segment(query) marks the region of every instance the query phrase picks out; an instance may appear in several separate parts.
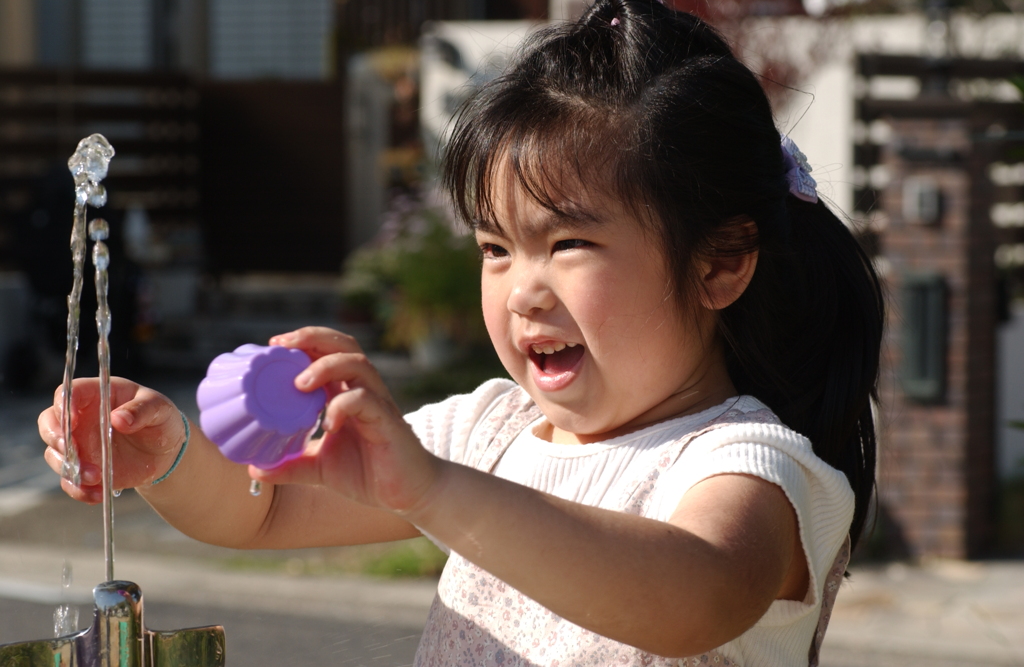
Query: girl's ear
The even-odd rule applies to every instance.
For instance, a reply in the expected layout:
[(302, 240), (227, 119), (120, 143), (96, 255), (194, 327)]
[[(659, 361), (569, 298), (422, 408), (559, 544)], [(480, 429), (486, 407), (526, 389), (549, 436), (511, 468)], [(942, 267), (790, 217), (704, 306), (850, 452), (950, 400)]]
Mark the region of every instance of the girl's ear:
[[(740, 297), (751, 281), (757, 264), (758, 251), (755, 245), (753, 250), (739, 254), (731, 254), (706, 258), (698, 262), (701, 279), (702, 292), (701, 299), (702, 305), (711, 310), (721, 310), (730, 305)], [(753, 220), (747, 219), (738, 223), (739, 236), (756, 239), (756, 224)]]

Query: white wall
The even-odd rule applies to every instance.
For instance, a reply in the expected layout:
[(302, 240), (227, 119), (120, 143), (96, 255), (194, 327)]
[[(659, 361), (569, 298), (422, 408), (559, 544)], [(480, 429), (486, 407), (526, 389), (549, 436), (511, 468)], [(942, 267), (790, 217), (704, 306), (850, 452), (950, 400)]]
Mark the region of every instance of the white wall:
[(461, 103), (476, 87), (500, 74), (517, 46), (529, 32), (542, 24), (528, 21), (468, 21), (464, 22), (434, 22), (426, 25), (421, 41), (422, 52), (421, 67), (421, 101), (420, 118), (428, 151), (446, 136), (453, 114)]
[(852, 69), (843, 62), (830, 62), (812, 74), (810, 80), (799, 87), (807, 94), (794, 96), (793, 103), (776, 112), (779, 129), (793, 140), (806, 155), (818, 187), (818, 192), (837, 209), (848, 214), (853, 211), (853, 123), (854, 119), (853, 96), (854, 77)]

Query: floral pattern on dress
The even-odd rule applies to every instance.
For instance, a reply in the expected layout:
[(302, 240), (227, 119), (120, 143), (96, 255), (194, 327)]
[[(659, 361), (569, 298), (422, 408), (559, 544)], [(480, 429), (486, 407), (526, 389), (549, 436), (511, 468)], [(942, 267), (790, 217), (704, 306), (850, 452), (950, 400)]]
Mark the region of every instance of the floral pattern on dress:
[(751, 423), (782, 425), (781, 421), (770, 409), (766, 408), (745, 412), (735, 408), (731, 408), (722, 414), (708, 422), (708, 426), (714, 425), (725, 424), (729, 425)]
[(835, 604), (836, 598), (850, 559), (851, 547), (851, 541), (848, 535), (837, 555), (829, 572), (825, 579), (825, 584), (823, 588), (822, 605), (818, 624), (809, 652), (809, 667), (818, 667), (820, 650), (829, 621)]
[(738, 667), (737, 663), (714, 651), (683, 659), (658, 656), (596, 634), (562, 618), (460, 556), (452, 554), (431, 610), (414, 666), (419, 667), (603, 667), (615, 665), (643, 667)]
[[(672, 658), (658, 656), (591, 632), (554, 613), (453, 551), (442, 574), (413, 667), (741, 667), (715, 649), (694, 657)], [(541, 415), (525, 392), (513, 390), (497, 403), (480, 424), (475, 441), (482, 444), (467, 454), (466, 464), (490, 472), (518, 434)], [(664, 446), (653, 467), (637, 479), (623, 481), (619, 511), (644, 516), (658, 479), (674, 462), (690, 441), (714, 428), (737, 423), (781, 423), (768, 409), (746, 412), (731, 408), (699, 430)], [(828, 621), (824, 606), (818, 633), (823, 633)], [(838, 560), (833, 570), (845, 571), (845, 561)], [(833, 602), (835, 595), (826, 592), (825, 599)], [(821, 641), (816, 640), (812, 655)]]

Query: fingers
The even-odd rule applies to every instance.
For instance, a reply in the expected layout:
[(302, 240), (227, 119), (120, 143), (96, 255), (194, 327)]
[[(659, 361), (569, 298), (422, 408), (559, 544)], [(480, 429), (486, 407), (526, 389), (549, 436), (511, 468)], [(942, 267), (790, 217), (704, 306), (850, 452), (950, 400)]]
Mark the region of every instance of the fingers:
[(382, 397), (390, 398), (389, 391), (376, 369), (363, 353), (335, 353), (318, 358), (306, 369), (295, 378), (295, 386), (302, 391), (311, 391), (318, 387), (334, 383), (335, 394), (340, 391), (342, 382), (347, 389), (364, 388)]
[(329, 354), (340, 353), (362, 353), (360, 346), (354, 337), (326, 327), (310, 327), (302, 328), (292, 332), (272, 337), (269, 341), (270, 345), (278, 345), (290, 348), (302, 349), (314, 360)]
[(325, 432), (331, 433), (339, 431), (347, 421), (354, 421), (353, 425), (365, 439), (373, 443), (387, 442), (392, 437), (396, 426), (404, 427), (405, 423), (398, 411), (389, 400), (383, 399), (375, 393), (365, 388), (356, 388), (344, 392), (333, 398), (328, 405), (321, 425)]
[[(183, 440), (185, 427), (174, 404), (163, 395), (122, 378), (111, 378), (111, 422), (114, 438), (112, 451), (117, 488), (134, 487), (152, 477), (153, 470), (160, 467), (168, 457), (174, 457)], [(101, 483), (99, 421), (99, 384), (97, 378), (84, 378), (73, 383), (71, 419), (73, 436), (72, 443), (78, 456), (81, 487), (77, 488), (62, 479), (62, 487), (69, 496), (87, 503), (99, 502), (102, 496)], [(55, 394), (55, 406), (43, 411), (37, 421), (40, 435), (47, 447), (43, 457), (54, 472), (61, 474), (67, 454), (67, 444), (61, 419), (63, 403), (62, 394), (59, 388)]]
[[(92, 504), (100, 501), (102, 492), (102, 473), (98, 466), (82, 462), (80, 470), (81, 487), (76, 487), (69, 480), (61, 479), (61, 485), (66, 494), (75, 499)], [(64, 458), (61, 452), (54, 448), (48, 447), (44, 453), (44, 459), (50, 468), (58, 475), (62, 475)]]
[[(55, 407), (51, 407), (41, 413), (37, 420), (38, 430), (41, 438), (47, 447), (44, 453), (44, 458), (48, 464), (58, 475), (62, 475), (65, 457), (67, 449), (60, 414)], [(75, 442), (79, 456), (80, 474), (81, 481), (84, 486), (99, 484), (101, 480), (100, 467), (83, 459), (90, 455), (76, 437)], [(72, 412), (72, 423), (73, 427), (77, 424), (76, 413)]]
[(431, 461), (432, 457), (422, 446), (407, 424), (387, 402), (364, 388), (347, 391), (335, 398), (330, 409), (334, 423), (321, 441), (312, 443), (303, 455), (272, 469), (264, 470), (250, 466), (249, 473), (252, 478), (276, 484), (300, 484), (323, 485), (361, 503), (394, 511), (401, 511), (414, 505), (430, 486), (435, 475)]
[[(72, 384), (72, 428), (76, 426), (79, 413), (87, 411), (96, 411), (99, 402), (100, 394), (99, 379), (94, 377), (75, 379)], [(141, 388), (138, 384), (124, 378), (112, 377), (110, 385), (110, 396), (111, 406), (115, 409), (122, 404), (134, 398)], [(54, 393), (54, 407), (57, 411), (58, 419), (63, 413), (64, 404), (63, 395), (63, 386), (58, 386)]]
[(65, 494), (73, 499), (87, 504), (94, 505), (101, 504), (103, 497), (102, 485), (98, 484), (94, 485), (77, 487), (66, 479), (61, 479), (61, 487)]
[(56, 408), (49, 408), (41, 412), (37, 420), (38, 430), (41, 438), (45, 444), (50, 447), (59, 447), (59, 451), (63, 452), (63, 437), (62, 426), (60, 418)]
[(295, 386), (302, 391), (312, 391), (317, 388), (327, 386), (330, 394), (337, 394), (346, 389), (362, 387), (390, 400), (390, 393), (377, 371), (368, 360), (354, 337), (326, 327), (305, 327), (292, 332), (270, 338), (270, 344), (301, 349), (311, 356), (312, 364), (296, 377)]
[(161, 426), (172, 420), (179, 420), (179, 411), (173, 403), (160, 393), (141, 387), (137, 394), (131, 399), (121, 404), (112, 412), (111, 423), (115, 430), (124, 434), (133, 434), (150, 427)]

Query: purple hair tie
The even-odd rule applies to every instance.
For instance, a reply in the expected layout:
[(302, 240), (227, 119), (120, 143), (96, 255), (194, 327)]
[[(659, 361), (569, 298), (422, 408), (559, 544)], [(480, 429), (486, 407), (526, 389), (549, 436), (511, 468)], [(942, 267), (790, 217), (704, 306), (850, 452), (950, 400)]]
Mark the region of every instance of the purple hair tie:
[(781, 144), (786, 171), (786, 177), (789, 187), (789, 192), (794, 196), (806, 202), (815, 203), (819, 200), (816, 191), (816, 182), (810, 175), (811, 169), (806, 157), (788, 136), (781, 136)]

